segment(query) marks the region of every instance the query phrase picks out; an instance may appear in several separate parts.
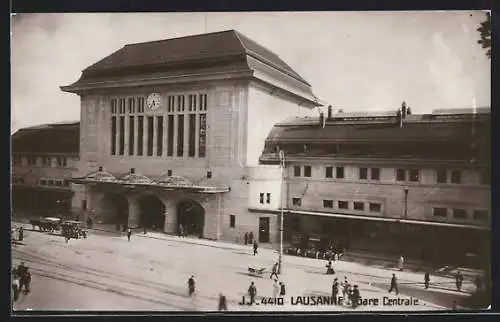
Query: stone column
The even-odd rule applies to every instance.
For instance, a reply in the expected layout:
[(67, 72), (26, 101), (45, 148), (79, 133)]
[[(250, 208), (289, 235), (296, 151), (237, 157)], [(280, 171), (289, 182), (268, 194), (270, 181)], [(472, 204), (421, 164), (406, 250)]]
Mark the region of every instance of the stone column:
[(158, 125), (157, 114), (153, 115), (153, 153), (153, 157), (156, 157), (157, 155), (157, 143), (158, 129)]
[(169, 200), (169, 201), (165, 203), (166, 212), (165, 217), (165, 221), (164, 232), (166, 233), (173, 234), (177, 234), (178, 230), (177, 211), (176, 207), (176, 203), (171, 200)]
[(128, 226), (133, 228), (138, 226), (139, 224), (140, 209), (139, 204), (137, 199), (128, 198), (129, 211), (128, 216)]

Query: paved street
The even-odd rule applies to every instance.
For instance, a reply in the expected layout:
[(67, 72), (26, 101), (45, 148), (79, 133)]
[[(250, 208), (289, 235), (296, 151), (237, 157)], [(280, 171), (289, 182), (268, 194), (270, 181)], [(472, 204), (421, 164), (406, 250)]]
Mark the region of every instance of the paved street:
[[(323, 305), (311, 306), (291, 304), (291, 296), (330, 296), (333, 276), (324, 274), (326, 262), (322, 260), (284, 256), (285, 273), (280, 278), (286, 283), (287, 293), (283, 305), (272, 305), (244, 306), (238, 304), (246, 292), (251, 281), (255, 282), (259, 296), (273, 296), (272, 284), (268, 274), (263, 278), (252, 277), (247, 274), (248, 265), (262, 266), (270, 269), (277, 256), (273, 250), (263, 249), (256, 257), (249, 246), (231, 244), (170, 236), (159, 233), (134, 234), (130, 243), (124, 235), (114, 233), (91, 231), (87, 239), (71, 240), (67, 244), (60, 235), (26, 230), (26, 237), (22, 245), (13, 245), (13, 261), (15, 265), (24, 260), (32, 272), (32, 292), (22, 296), (14, 306), (16, 310), (165, 310), (187, 310), (216, 311), (219, 291), (228, 297), (228, 310), (340, 311), (352, 309), (344, 306)], [(345, 275), (354, 284), (358, 284), (363, 298), (379, 299), (379, 305), (358, 306), (357, 311), (390, 310), (440, 310), (452, 307), (453, 301), (465, 298), (475, 288), (469, 280), (464, 283), (464, 292), (459, 293), (454, 290), (454, 280), (448, 277), (432, 276), (432, 288), (424, 291), (422, 283), (422, 274), (411, 272), (399, 272), (391, 269), (365, 266), (361, 264), (341, 261), (335, 263), (336, 275), (342, 281)], [(382, 305), (385, 297), (406, 299), (412, 297), (418, 299), (418, 304), (406, 305)], [(393, 271), (397, 274), (400, 285), (400, 296), (387, 293)], [(187, 280), (193, 274), (196, 280), (196, 297), (189, 297), (187, 293)]]

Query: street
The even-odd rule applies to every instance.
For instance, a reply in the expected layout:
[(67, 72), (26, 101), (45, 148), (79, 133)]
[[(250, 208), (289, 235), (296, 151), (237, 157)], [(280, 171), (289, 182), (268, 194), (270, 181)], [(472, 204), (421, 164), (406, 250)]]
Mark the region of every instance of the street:
[[(238, 304), (247, 293), (250, 282), (256, 282), (258, 303), (260, 297), (271, 297), (273, 293), (272, 282), (269, 278), (270, 270), (277, 257), (276, 251), (262, 248), (255, 257), (250, 246), (175, 237), (153, 232), (133, 234), (130, 243), (125, 236), (117, 233), (90, 231), (87, 239), (70, 240), (67, 244), (61, 235), (28, 230), (31, 226), (26, 226), (25, 240), (21, 244), (13, 244), (13, 264), (17, 265), (23, 260), (32, 273), (31, 293), (22, 296), (14, 305), (14, 310), (141, 310), (164, 311), (217, 311), (219, 293), (225, 294), (229, 311), (334, 311), (351, 310), (351, 307), (334, 305), (292, 305), (290, 297), (330, 296), (333, 279), (337, 277), (341, 283), (345, 275), (352, 284), (359, 285), (361, 297), (368, 299), (379, 299), (379, 303), (359, 306), (356, 311), (388, 311), (441, 310), (451, 308), (453, 302), (465, 297), (475, 287), (468, 281), (464, 282), (463, 292), (459, 293), (454, 290), (454, 280), (448, 277), (433, 277), (429, 291), (424, 289), (422, 283), (423, 276), (417, 273), (372, 267), (350, 262), (334, 262), (336, 275), (325, 275), (325, 261), (321, 260), (288, 256), (284, 256), (284, 272), (280, 278), (285, 283), (287, 292), (283, 305), (266, 305), (261, 303), (251, 306)], [(417, 299), (419, 304), (383, 305), (386, 296), (392, 299)], [(246, 272), (250, 265), (264, 267), (269, 271), (262, 277), (251, 277)], [(388, 294), (389, 283), (393, 272), (398, 276), (400, 295)], [(187, 281), (192, 274), (196, 280), (196, 291), (193, 297), (188, 296)]]

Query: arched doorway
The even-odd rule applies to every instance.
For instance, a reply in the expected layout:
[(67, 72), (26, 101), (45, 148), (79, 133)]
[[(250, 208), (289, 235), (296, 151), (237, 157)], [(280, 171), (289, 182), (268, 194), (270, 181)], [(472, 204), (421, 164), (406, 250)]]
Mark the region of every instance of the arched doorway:
[(139, 200), (140, 212), (139, 219), (139, 223), (141, 227), (150, 228), (157, 228), (163, 230), (165, 223), (165, 206), (161, 200), (157, 197), (153, 195), (144, 195)]
[(103, 198), (101, 202), (101, 208), (97, 215), (100, 216), (102, 221), (106, 223), (114, 223), (124, 225), (128, 223), (129, 206), (127, 198), (120, 194), (106, 194)]
[(177, 220), (179, 225), (178, 230), (181, 224), (185, 234), (190, 235), (195, 235), (203, 238), (203, 233), (205, 214), (204, 208), (200, 204), (195, 201), (191, 200), (183, 200), (178, 203), (177, 208)]

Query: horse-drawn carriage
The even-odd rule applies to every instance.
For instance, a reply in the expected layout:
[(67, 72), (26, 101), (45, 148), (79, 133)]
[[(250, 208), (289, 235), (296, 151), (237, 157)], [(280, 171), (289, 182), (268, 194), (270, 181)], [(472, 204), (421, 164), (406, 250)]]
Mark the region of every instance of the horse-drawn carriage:
[(46, 218), (34, 219), (30, 220), (29, 222), (32, 226), (34, 231), (38, 225), (38, 227), (40, 231), (46, 231), (51, 232), (59, 230), (62, 221), (61, 218), (53, 217), (44, 217)]
[(81, 237), (86, 238), (87, 236), (87, 230), (84, 223), (80, 221), (66, 221), (61, 224), (61, 234), (67, 238), (71, 238), (78, 239)]

